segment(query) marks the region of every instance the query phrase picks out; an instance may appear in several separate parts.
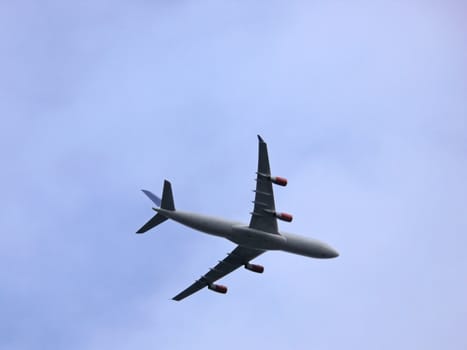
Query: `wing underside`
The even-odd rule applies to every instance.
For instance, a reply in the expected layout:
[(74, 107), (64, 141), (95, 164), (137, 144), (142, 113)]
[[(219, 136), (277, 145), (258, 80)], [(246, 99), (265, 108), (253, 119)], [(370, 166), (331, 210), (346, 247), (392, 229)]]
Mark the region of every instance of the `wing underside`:
[(232, 272), (238, 268), (244, 265), (264, 252), (263, 250), (254, 249), (241, 246), (237, 246), (225, 259), (221, 261), (208, 272), (186, 289), (174, 297), (173, 300), (179, 301), (208, 286), (214, 283), (214, 282)]
[(257, 170), (255, 196), (254, 207), (249, 227), (252, 228), (271, 233), (278, 234), (278, 229), (277, 220), (274, 214), (275, 212), (275, 203), (272, 183), (270, 179), (271, 175), (267, 147), (267, 145), (262, 138), (258, 134), (259, 146), (258, 166)]

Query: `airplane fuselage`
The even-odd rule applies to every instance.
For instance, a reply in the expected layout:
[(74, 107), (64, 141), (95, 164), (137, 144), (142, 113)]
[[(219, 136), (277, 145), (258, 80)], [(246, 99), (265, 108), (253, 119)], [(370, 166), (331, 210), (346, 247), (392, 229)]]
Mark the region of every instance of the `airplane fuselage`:
[(225, 238), (241, 246), (263, 250), (279, 250), (291, 253), (314, 258), (333, 258), (339, 255), (332, 247), (318, 240), (295, 234), (284, 232), (272, 233), (250, 228), (248, 224), (218, 218), (179, 210), (173, 211), (160, 208), (153, 208), (158, 212), (166, 217), (191, 228), (208, 234)]

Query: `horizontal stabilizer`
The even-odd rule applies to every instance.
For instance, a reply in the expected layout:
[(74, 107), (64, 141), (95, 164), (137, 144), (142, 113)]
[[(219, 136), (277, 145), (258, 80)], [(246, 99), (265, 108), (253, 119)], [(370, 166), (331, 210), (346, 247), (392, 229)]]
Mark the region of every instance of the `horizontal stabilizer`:
[(164, 216), (160, 214), (156, 214), (145, 224), (135, 233), (140, 233), (138, 234), (144, 233), (149, 230), (167, 220), (168, 219)]
[(142, 190), (143, 193), (155, 204), (159, 207), (161, 206), (161, 199), (155, 195), (151, 192), (147, 190)]

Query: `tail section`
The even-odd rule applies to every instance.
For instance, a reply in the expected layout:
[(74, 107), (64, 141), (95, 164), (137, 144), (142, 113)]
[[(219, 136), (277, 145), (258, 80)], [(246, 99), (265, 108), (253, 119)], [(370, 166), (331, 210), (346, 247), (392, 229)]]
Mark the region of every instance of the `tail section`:
[(147, 190), (142, 190), (143, 193), (146, 194), (147, 197), (152, 200), (154, 204), (159, 207), (161, 206), (161, 199), (155, 195), (151, 192)]
[(167, 218), (161, 214), (157, 213), (159, 214), (154, 215), (150, 220), (139, 229), (136, 233), (140, 234), (144, 233), (149, 230), (153, 228), (158, 225), (167, 220)]
[[(149, 191), (145, 190), (142, 190), (155, 205), (163, 209), (174, 211), (175, 209), (171, 184), (169, 181), (165, 180), (164, 183), (162, 199), (161, 199)], [(160, 213), (155, 214), (150, 220), (139, 229), (136, 233), (144, 233), (167, 220), (167, 217), (166, 217)], [(156, 211), (158, 209), (152, 208)]]
[(170, 210), (174, 211), (175, 209), (171, 184), (169, 181), (165, 180), (164, 182), (163, 193), (161, 203), (161, 208), (163, 209)]

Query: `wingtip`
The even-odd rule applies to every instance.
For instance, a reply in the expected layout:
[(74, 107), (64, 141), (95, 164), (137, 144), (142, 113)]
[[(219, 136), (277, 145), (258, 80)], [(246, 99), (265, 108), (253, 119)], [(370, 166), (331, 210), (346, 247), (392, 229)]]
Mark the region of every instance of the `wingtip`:
[(262, 137), (258, 134), (257, 136), (259, 141), (259, 142), (264, 143), (265, 143), (265, 142)]

